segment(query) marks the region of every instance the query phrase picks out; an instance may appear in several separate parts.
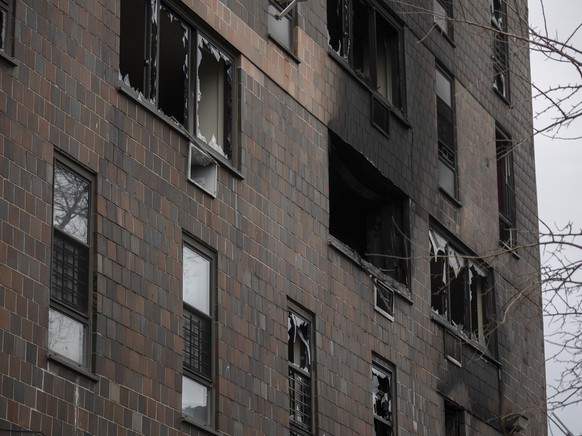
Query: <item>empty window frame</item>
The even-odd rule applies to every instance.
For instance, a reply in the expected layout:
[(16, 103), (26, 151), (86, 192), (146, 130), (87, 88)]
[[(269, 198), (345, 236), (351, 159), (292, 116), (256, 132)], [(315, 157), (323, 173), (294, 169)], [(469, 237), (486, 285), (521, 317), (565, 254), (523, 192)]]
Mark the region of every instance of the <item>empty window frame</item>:
[(452, 0), (433, 0), (433, 4), (434, 20), (436, 26), (442, 32), (449, 37), (452, 37)]
[(67, 162), (56, 160), (54, 167), (53, 196), (53, 228), (51, 278), (51, 301), (49, 311), (48, 346), (50, 352), (65, 358), (81, 367), (88, 367), (91, 347), (91, 291), (92, 207), (92, 178), (85, 171)]
[(495, 90), (503, 97), (507, 99), (509, 95), (509, 50), (506, 19), (506, 7), (505, 0), (490, 0), (491, 19), (492, 27), (494, 31), (493, 48), (493, 62), (494, 76), (493, 85)]
[(361, 154), (330, 132), (331, 143), (330, 148), (330, 234), (348, 246), (371, 264), (396, 281), (406, 286), (409, 282), (409, 243), (408, 198), (386, 178)]
[(374, 436), (391, 436), (394, 434), (395, 422), (395, 402), (396, 396), (394, 374), (393, 366), (375, 357), (372, 366), (372, 405), (374, 421)]
[(185, 416), (207, 426), (212, 426), (213, 400), (213, 374), (212, 317), (214, 278), (214, 258), (212, 252), (190, 242), (183, 245), (183, 323), (184, 349), (182, 399), (182, 411)]
[(517, 244), (516, 217), (516, 200), (514, 182), (513, 147), (511, 140), (501, 129), (497, 128), (496, 133), (497, 182), (499, 217), (499, 227), (500, 241), (502, 245), (508, 248), (515, 248)]
[(143, 0), (122, 0), (121, 8), (120, 76), (124, 83), (132, 88), (166, 115), (182, 125), (219, 157), (232, 161), (236, 158), (233, 146), (234, 58), (206, 35), (198, 30), (191, 21), (178, 14), (166, 2)]
[(327, 5), (329, 44), (330, 48), (348, 63), (356, 74), (393, 107), (404, 109), (403, 75), (402, 34), (401, 28), (387, 12), (383, 12), (382, 5), (378, 2), (359, 0), (328, 0)]
[(13, 0), (0, 0), (0, 52), (10, 56), (12, 53), (13, 21)]
[(450, 436), (465, 436), (465, 428), (464, 411), (460, 408), (448, 401), (445, 401), (445, 435)]
[(456, 199), (457, 193), (456, 152), (455, 135), (454, 97), (452, 79), (438, 68), (436, 70), (436, 91), (437, 113), (437, 120), (439, 179), (439, 187)]
[(312, 378), (313, 370), (313, 319), (312, 315), (290, 304), (288, 315), (288, 365), (289, 387), (289, 418), (292, 435), (307, 435), (312, 434), (313, 424), (313, 382)]
[(278, 15), (291, 3), (290, 1), (270, 0), (268, 7), (268, 26), (269, 36), (272, 38), (289, 52), (294, 54), (295, 50), (295, 36), (294, 36), (296, 17), (296, 6), (295, 6), (285, 14), (286, 15), (278, 19)]
[(431, 228), (429, 232), (430, 248), (431, 304), (432, 310), (469, 338), (487, 347), (489, 337), (491, 316), (492, 282), (488, 268), (470, 256), (455, 247), (444, 237)]

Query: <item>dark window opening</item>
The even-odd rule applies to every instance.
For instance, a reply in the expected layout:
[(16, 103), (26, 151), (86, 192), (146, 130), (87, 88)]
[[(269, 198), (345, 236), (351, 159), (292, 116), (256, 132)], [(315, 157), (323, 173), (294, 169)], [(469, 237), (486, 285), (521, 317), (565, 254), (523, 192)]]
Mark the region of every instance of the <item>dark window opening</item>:
[(475, 261), (473, 256), (469, 256), (451, 245), (449, 241), (431, 229), (429, 233), (431, 259), (430, 263), (431, 279), (431, 303), (433, 311), (450, 323), (469, 338), (487, 346), (489, 341), (491, 313), (490, 303), (492, 296), (491, 279), (487, 268)]
[(408, 286), (408, 247), (409, 235), (407, 217), (407, 198), (364, 157), (350, 146), (334, 136), (330, 151), (330, 234), (348, 246), (373, 265), (398, 282)]
[(394, 107), (402, 109), (404, 106), (403, 91), (401, 46), (402, 40), (400, 28), (385, 13), (381, 13), (379, 5), (364, 0), (330, 0), (327, 4), (329, 43), (330, 48), (346, 61), (357, 75), (362, 79), (376, 92)]
[(456, 197), (457, 188), (456, 171), (456, 155), (453, 102), (452, 80), (437, 68), (436, 73), (437, 119), (438, 153), (439, 159), (439, 186), (452, 196)]
[(516, 200), (514, 182), (513, 151), (512, 143), (504, 133), (497, 129), (496, 134), (497, 179), (499, 222), (500, 241), (506, 248), (515, 248), (517, 244), (516, 215)]
[(173, 119), (214, 152), (228, 160), (234, 160), (232, 143), (234, 94), (233, 86), (234, 64), (233, 58), (200, 32), (185, 18), (177, 14), (164, 3), (141, 0), (122, 0), (121, 8), (120, 76), (123, 82), (156, 107), (165, 115)]
[(291, 310), (288, 315), (288, 334), (289, 388), (289, 418), (292, 429), (296, 431), (296, 434), (311, 434), (313, 414), (312, 409), (312, 382), (311, 378), (312, 370), (313, 349), (312, 344), (312, 323), (310, 317), (301, 315), (297, 312)]
[(395, 395), (393, 373), (384, 362), (375, 362), (372, 368), (372, 399), (374, 422), (374, 432), (375, 436), (389, 436), (393, 435), (394, 429), (395, 403), (394, 405)]
[(463, 410), (446, 400), (445, 405), (445, 434), (448, 436), (465, 436), (464, 423), (464, 414)]
[(509, 94), (508, 90), (509, 82), (509, 53), (508, 36), (506, 30), (506, 6), (504, 0), (490, 0), (491, 16), (491, 22), (495, 33), (493, 41), (493, 63), (494, 77), (493, 84), (494, 88), (502, 97), (507, 98)]

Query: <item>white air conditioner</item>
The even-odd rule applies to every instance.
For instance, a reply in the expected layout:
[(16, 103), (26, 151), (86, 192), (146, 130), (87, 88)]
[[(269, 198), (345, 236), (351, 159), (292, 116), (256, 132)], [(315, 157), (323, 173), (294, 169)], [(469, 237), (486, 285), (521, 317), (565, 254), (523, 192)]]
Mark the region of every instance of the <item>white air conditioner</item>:
[(188, 169), (188, 179), (210, 195), (216, 198), (218, 181), (218, 165), (214, 158), (194, 144), (190, 143)]

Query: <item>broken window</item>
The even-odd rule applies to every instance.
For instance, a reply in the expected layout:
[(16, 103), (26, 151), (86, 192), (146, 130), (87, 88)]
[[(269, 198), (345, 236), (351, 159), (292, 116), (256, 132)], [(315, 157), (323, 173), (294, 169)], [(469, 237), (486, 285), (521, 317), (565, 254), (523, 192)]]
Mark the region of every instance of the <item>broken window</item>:
[(460, 408), (448, 401), (445, 401), (445, 434), (448, 436), (465, 436), (464, 421), (464, 411)]
[(394, 373), (388, 364), (382, 362), (375, 358), (372, 368), (372, 404), (374, 420), (374, 436), (390, 436), (394, 434), (394, 428), (395, 404)]
[(397, 282), (408, 285), (409, 235), (407, 216), (408, 198), (387, 179), (361, 154), (330, 132), (331, 141), (330, 150), (330, 234), (348, 246), (367, 261)]
[(430, 247), (431, 301), (432, 310), (442, 317), (472, 340), (479, 342), (483, 345), (487, 345), (489, 328), (491, 292), (490, 275), (487, 268), (480, 263), (451, 245), (449, 241), (434, 230), (429, 230)]
[(288, 329), (289, 393), (289, 418), (293, 434), (311, 434), (312, 426), (312, 370), (313, 366), (312, 327), (312, 317), (300, 312), (297, 308), (291, 308), (288, 314)]
[(0, 0), (0, 52), (8, 55), (12, 55), (11, 43), (11, 39), (13, 35), (13, 13), (12, 15), (13, 0)]
[(328, 0), (327, 5), (328, 31), (330, 48), (352, 67), (353, 71), (395, 108), (404, 108), (401, 49), (402, 39), (400, 27), (388, 13), (383, 11), (381, 4), (362, 0)]
[(434, 21), (437, 28), (441, 30), (444, 34), (450, 37), (452, 32), (452, 24), (451, 20), (452, 16), (452, 4), (451, 0), (433, 0)]
[(187, 416), (206, 425), (211, 425), (212, 397), (212, 383), (213, 379), (212, 364), (212, 302), (211, 291), (213, 287), (213, 258), (210, 254), (197, 249), (193, 245), (183, 244), (183, 280), (182, 284), (183, 296), (183, 336), (184, 344), (182, 400), (182, 412)]
[(457, 185), (456, 164), (456, 150), (455, 141), (453, 100), (452, 81), (444, 72), (437, 68), (436, 73), (437, 124), (439, 167), (439, 186), (450, 195), (456, 198)]
[(506, 6), (504, 0), (490, 0), (491, 18), (492, 27), (495, 33), (493, 41), (493, 58), (494, 78), (493, 85), (495, 90), (504, 98), (508, 98), (509, 70), (508, 38), (506, 28), (505, 10)]
[(497, 181), (499, 217), (499, 224), (500, 240), (503, 245), (508, 248), (515, 248), (517, 244), (516, 217), (516, 204), (514, 182), (513, 153), (513, 146), (507, 135), (497, 127), (496, 132)]
[(120, 76), (123, 82), (169, 117), (192, 133), (199, 141), (227, 160), (233, 160), (232, 132), (234, 95), (233, 90), (234, 63), (232, 58), (206, 35), (202, 34), (189, 20), (177, 14), (163, 2), (146, 0), (122, 0), (121, 8)]
[(90, 284), (91, 214), (91, 182), (87, 176), (73, 170), (60, 161), (56, 161), (54, 168), (53, 205), (53, 223), (51, 305), (49, 311), (48, 346), (49, 350), (81, 366), (87, 366), (90, 340)]

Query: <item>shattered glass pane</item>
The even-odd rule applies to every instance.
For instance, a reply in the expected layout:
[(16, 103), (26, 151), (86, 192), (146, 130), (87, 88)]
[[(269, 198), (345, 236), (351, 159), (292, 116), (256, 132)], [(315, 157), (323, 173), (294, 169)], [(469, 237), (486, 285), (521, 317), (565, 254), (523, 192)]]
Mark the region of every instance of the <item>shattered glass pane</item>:
[(310, 328), (310, 323), (294, 313), (290, 312), (288, 319), (288, 347), (289, 361), (300, 367), (302, 369), (309, 372), (311, 368), (311, 360), (310, 337), (311, 333)]
[(374, 415), (380, 417), (384, 420), (390, 423), (392, 422), (392, 405), (391, 374), (388, 373), (376, 367), (372, 367), (372, 389), (373, 411)]

